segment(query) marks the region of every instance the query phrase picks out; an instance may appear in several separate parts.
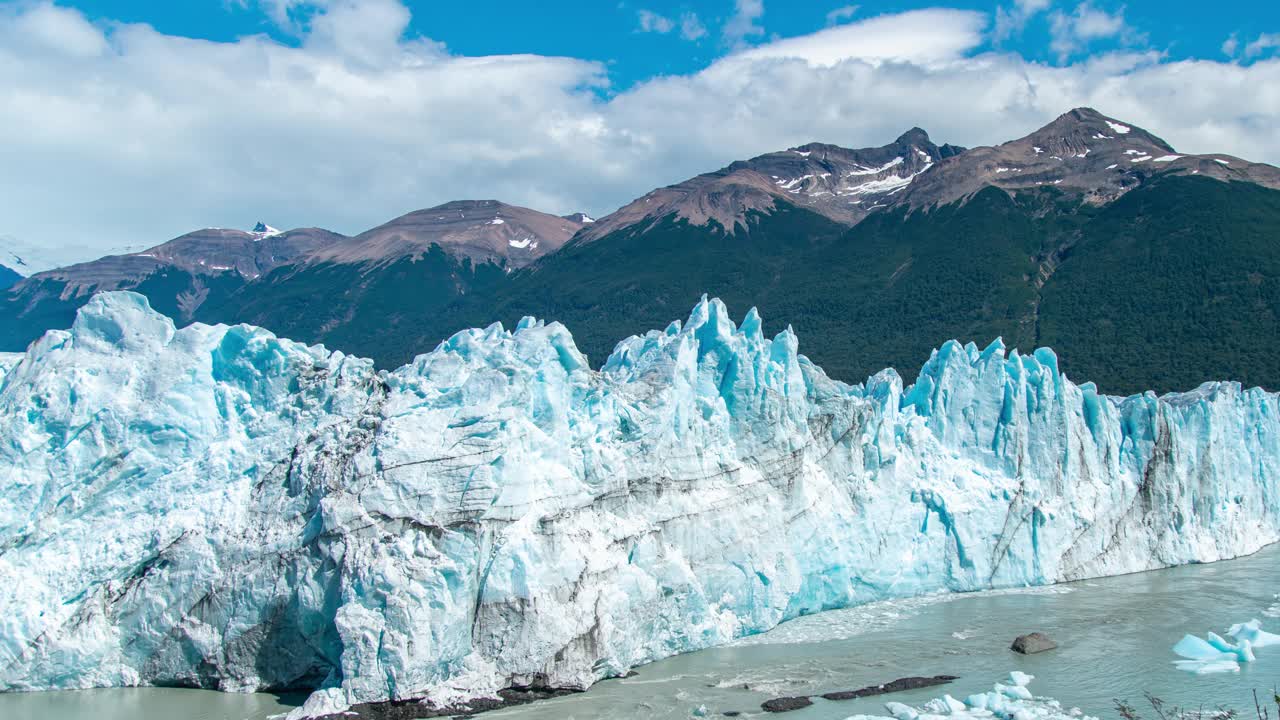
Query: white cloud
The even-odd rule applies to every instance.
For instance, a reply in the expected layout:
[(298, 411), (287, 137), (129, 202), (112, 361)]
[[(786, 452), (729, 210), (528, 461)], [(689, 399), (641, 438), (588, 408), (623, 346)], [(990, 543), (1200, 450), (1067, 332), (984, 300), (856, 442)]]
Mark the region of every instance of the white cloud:
[(1076, 7), (1072, 13), (1055, 12), (1050, 15), (1051, 48), (1059, 57), (1061, 61), (1084, 49), (1092, 42), (1102, 39), (1129, 36), (1133, 35), (1123, 16), (1123, 9), (1113, 13), (1109, 13), (1094, 6), (1090, 0), (1085, 0)]
[(1237, 34), (1233, 34), (1221, 45), (1221, 52), (1229, 57), (1234, 57), (1239, 49), (1239, 42)]
[(735, 0), (735, 12), (726, 22), (722, 30), (722, 35), (727, 46), (737, 49), (746, 46), (750, 39), (763, 36), (765, 30), (759, 23), (764, 13), (763, 0)]
[(104, 53), (108, 46), (102, 31), (93, 25), (78, 12), (43, 3), (35, 5), (0, 8), (0, 19), (11, 25), (12, 30), (10, 40), (36, 54), (43, 53), (83, 58), (98, 56)]
[(639, 28), (641, 32), (650, 32), (662, 34), (666, 34), (674, 30), (675, 24), (671, 19), (646, 9), (641, 9), (637, 12), (639, 24)]
[(687, 12), (682, 15), (680, 25), (680, 34), (685, 40), (694, 41), (698, 40), (708, 35), (708, 31), (695, 12)]
[(860, 5), (847, 5), (830, 10), (826, 15), (826, 22), (828, 26), (838, 24), (852, 19), (860, 9)]
[(1274, 34), (1266, 34), (1264, 33), (1254, 40), (1248, 43), (1244, 49), (1244, 54), (1246, 58), (1256, 58), (1275, 50), (1280, 47), (1280, 33)]
[(777, 41), (730, 56), (729, 60), (744, 59), (753, 61), (769, 58), (785, 58), (802, 59), (814, 66), (829, 66), (852, 59), (875, 63), (888, 61), (929, 63), (954, 59), (981, 43), (987, 19), (982, 13), (957, 10), (929, 9), (879, 16), (858, 22), (828, 28), (806, 36)]
[(678, 21), (645, 9), (641, 9), (637, 12), (639, 24), (639, 31), (663, 34), (670, 33), (678, 28), (680, 36), (686, 40), (695, 41), (707, 35), (708, 31), (694, 12), (684, 12)]
[(1030, 19), (1048, 9), (1051, 4), (1051, 0), (1015, 0), (1012, 6), (999, 6), (996, 11), (993, 36), (997, 44), (1021, 33), (1025, 28)]
[(348, 59), (375, 65), (391, 62), (403, 51), (398, 45), (411, 19), (409, 10), (398, 0), (330, 0), (324, 4), (324, 11), (313, 17), (310, 23), (308, 41), (314, 47), (332, 52)]
[(225, 44), (172, 37), (138, 25), (94, 26), (73, 10), (30, 3), (0, 7), (0, 230), (35, 246), (110, 248), (156, 242), (204, 226), (247, 226), (260, 219), (279, 227), (320, 226), (353, 234), (408, 211), (453, 199), (494, 198), (560, 213), (583, 210), (597, 217), (652, 189), (753, 155), (816, 140), (854, 147), (883, 144), (917, 124), (939, 140), (966, 145), (997, 143), (1029, 132), (1072, 107), (1087, 105), (1157, 133), (1185, 152), (1227, 152), (1255, 160), (1280, 162), (1280, 58), (1261, 57), (1248, 65), (1202, 60), (1170, 62), (1153, 53), (1111, 53), (1059, 66), (1030, 62), (1013, 53), (983, 53), (985, 15), (941, 10), (869, 18), (730, 55), (695, 74), (654, 79), (620, 93), (608, 95), (605, 65), (569, 58), (533, 56), (459, 57), (428, 41), (404, 39), (396, 14), (375, 9), (351, 35), (313, 15), (297, 48), (256, 36)]

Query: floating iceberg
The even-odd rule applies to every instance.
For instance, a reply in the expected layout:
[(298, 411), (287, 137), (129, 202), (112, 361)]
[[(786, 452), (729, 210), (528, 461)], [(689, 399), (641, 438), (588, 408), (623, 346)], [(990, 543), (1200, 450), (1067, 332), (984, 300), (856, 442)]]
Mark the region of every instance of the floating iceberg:
[[(336, 711), (352, 703), (423, 697), (441, 705), (492, 693), (505, 686), (583, 687), (646, 662), (770, 629), (786, 619), (827, 609), (927, 593), (1045, 584), (1240, 556), (1280, 539), (1280, 401), (1266, 392), (1218, 382), (1181, 395), (1112, 398), (1063, 377), (1049, 349), (1028, 355), (949, 342), (934, 353), (911, 388), (889, 369), (854, 387), (831, 380), (803, 356), (790, 329), (768, 339), (754, 310), (737, 326), (717, 300), (699, 302), (688, 321), (622, 341), (600, 371), (592, 370), (564, 326), (531, 320), (459, 333), (404, 368), (380, 373), (368, 361), (291, 342), (256, 328), (194, 325), (178, 330), (137, 294), (107, 293), (92, 298), (69, 331), (50, 332), (23, 354), (0, 361), (0, 578), (0, 689), (25, 690), (165, 683), (237, 690), (297, 687), (317, 689), (300, 714)], [(1029, 708), (1016, 678), (985, 704)]]
[(1178, 669), (1201, 675), (1213, 673), (1238, 673), (1241, 662), (1252, 662), (1257, 659), (1253, 654), (1253, 638), (1265, 644), (1273, 644), (1280, 640), (1280, 636), (1264, 632), (1256, 619), (1248, 622), (1232, 626), (1228, 634), (1237, 639), (1239, 643), (1231, 643), (1216, 633), (1208, 633), (1206, 639), (1198, 638), (1194, 635), (1184, 635), (1174, 647), (1174, 654), (1186, 659), (1173, 662)]
[(1252, 662), (1256, 659), (1252, 651), (1251, 643), (1247, 640), (1241, 641), (1238, 645), (1228, 642), (1220, 636), (1210, 631), (1207, 635), (1207, 639), (1210, 645), (1218, 650), (1235, 656), (1238, 661), (1243, 662)]
[[(1246, 661), (1237, 650), (1236, 646), (1227, 643), (1213, 633), (1209, 633), (1209, 641), (1190, 634), (1185, 635), (1173, 648), (1174, 653), (1186, 659), (1181, 661), (1175, 661), (1174, 665), (1179, 669), (1198, 674), (1239, 671), (1239, 662)], [(1247, 659), (1252, 660), (1252, 655)]]
[(1255, 619), (1245, 623), (1234, 624), (1227, 632), (1239, 642), (1232, 643), (1213, 632), (1208, 632), (1205, 640), (1187, 633), (1173, 648), (1174, 653), (1186, 659), (1173, 663), (1180, 669), (1199, 674), (1239, 671), (1239, 663), (1256, 661), (1253, 649), (1280, 643), (1280, 636), (1262, 630), (1260, 621)]
[(1257, 618), (1245, 623), (1234, 624), (1227, 633), (1241, 643), (1248, 642), (1254, 648), (1261, 648), (1280, 644), (1280, 635), (1271, 633), (1261, 630), (1261, 623)]

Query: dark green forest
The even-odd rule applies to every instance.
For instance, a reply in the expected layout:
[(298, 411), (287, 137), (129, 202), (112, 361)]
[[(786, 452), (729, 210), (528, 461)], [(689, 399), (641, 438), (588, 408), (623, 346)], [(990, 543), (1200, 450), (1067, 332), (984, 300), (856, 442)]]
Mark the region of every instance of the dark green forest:
[[(684, 318), (703, 293), (722, 298), (737, 317), (756, 305), (769, 333), (793, 325), (805, 353), (834, 377), (855, 383), (886, 367), (894, 367), (910, 382), (933, 348), (952, 338), (984, 345), (996, 337), (1024, 351), (1046, 345), (1058, 351), (1062, 369), (1075, 381), (1094, 380), (1105, 393), (1185, 390), (1215, 378), (1280, 389), (1280, 361), (1272, 350), (1280, 338), (1280, 192), (1253, 185), (1182, 176), (1156, 178), (1104, 207), (1086, 205), (1051, 188), (1013, 196), (991, 187), (954, 206), (876, 214), (850, 230), (802, 208), (781, 204), (769, 213), (752, 213), (731, 232), (718, 225), (698, 226), (670, 219), (621, 231), (589, 243), (575, 242), (531, 267), (513, 273), (491, 264), (460, 263), (437, 246), (421, 258), (377, 266), (325, 265), (284, 266), (253, 282), (212, 288), (195, 319), (213, 322), (251, 322), (293, 338), (372, 358), (390, 368), (434, 347), (454, 331), (501, 321), (510, 327), (523, 315), (562, 321), (595, 366), (603, 362), (619, 339)], [(49, 305), (19, 320), (0, 318), (0, 341), (13, 350), (46, 328), (67, 326), (80, 300)], [(138, 287), (161, 310), (174, 316), (173, 286), (190, 279), (158, 276)]]

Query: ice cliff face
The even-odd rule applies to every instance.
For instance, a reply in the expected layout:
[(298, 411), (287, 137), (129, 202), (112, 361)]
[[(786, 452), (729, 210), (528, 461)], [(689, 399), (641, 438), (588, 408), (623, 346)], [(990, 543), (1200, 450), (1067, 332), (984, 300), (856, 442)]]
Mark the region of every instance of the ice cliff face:
[(1109, 398), (1063, 377), (1048, 349), (1028, 356), (949, 343), (933, 354), (911, 389), (889, 369), (854, 387), (832, 381), (800, 354), (792, 332), (766, 339), (754, 310), (736, 327), (719, 301), (700, 302), (687, 321), (622, 342), (600, 371), (592, 371), (563, 326), (526, 320), (517, 327), (465, 331), (395, 373), (375, 373), (369, 362), (282, 340), (252, 326), (175, 328), (136, 294), (109, 292), (89, 302), (70, 331), (49, 333), (23, 356), (0, 357), (0, 681), (1, 690), (158, 683), (241, 689), (320, 686), (306, 710), (320, 713), (355, 702), (426, 696), (442, 704), (512, 684), (583, 687), (641, 663), (764, 630), (797, 615), (884, 598), (1091, 577), (1244, 555), (1280, 538), (1280, 403), (1275, 395), (1219, 382), (1182, 395)]

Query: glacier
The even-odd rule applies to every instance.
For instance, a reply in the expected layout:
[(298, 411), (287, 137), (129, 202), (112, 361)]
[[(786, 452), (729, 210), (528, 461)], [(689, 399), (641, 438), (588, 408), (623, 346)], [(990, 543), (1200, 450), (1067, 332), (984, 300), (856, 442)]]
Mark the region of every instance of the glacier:
[(1054, 353), (946, 343), (933, 353), (910, 388), (890, 369), (854, 386), (832, 380), (800, 353), (791, 329), (768, 338), (754, 309), (735, 325), (722, 302), (703, 299), (685, 322), (624, 340), (597, 372), (562, 325), (525, 318), (510, 332), (499, 325), (460, 332), (404, 368), (380, 372), (367, 360), (296, 343), (251, 326), (175, 326), (138, 294), (103, 292), (83, 307), (70, 330), (50, 332), (23, 353), (0, 359), (0, 691), (156, 684), (240, 691), (291, 688), (315, 690), (296, 716), (336, 712), (353, 704), (423, 697), (443, 706), (509, 687), (582, 688), (650, 661), (764, 631), (797, 616), (881, 599), (1051, 583), (1238, 557), (1280, 539), (1280, 398), (1223, 381), (1180, 394), (1112, 398), (1063, 376)]

